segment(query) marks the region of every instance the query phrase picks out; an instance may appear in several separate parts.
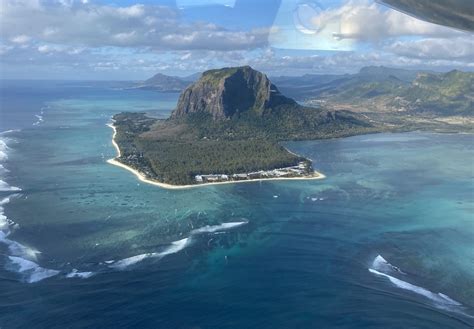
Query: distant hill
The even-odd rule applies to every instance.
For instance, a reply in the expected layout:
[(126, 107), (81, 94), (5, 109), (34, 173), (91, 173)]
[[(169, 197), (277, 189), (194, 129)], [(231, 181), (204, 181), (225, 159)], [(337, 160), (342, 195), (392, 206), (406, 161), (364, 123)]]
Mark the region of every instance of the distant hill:
[[(336, 94), (340, 92), (359, 94), (358, 89), (371, 89), (361, 86), (368, 84), (379, 83), (381, 88), (388, 88), (410, 83), (414, 80), (419, 72), (411, 70), (398, 69), (381, 66), (369, 66), (361, 69), (358, 73), (354, 74), (335, 75), (327, 74), (310, 74), (299, 77), (276, 77), (272, 79), (282, 92), (298, 100), (302, 100), (327, 94)], [(384, 82), (387, 86), (383, 86)]]
[(367, 78), (371, 81), (381, 81), (387, 79), (394, 78), (405, 82), (409, 82), (413, 81), (416, 77), (419, 71), (387, 67), (383, 66), (369, 66), (361, 68), (358, 74), (359, 78)]
[(393, 97), (388, 97), (387, 102), (396, 109), (405, 109), (410, 112), (420, 113), (433, 113), (441, 115), (451, 115), (474, 116), (474, 73), (470, 72), (463, 72), (454, 70), (447, 73), (441, 74), (423, 73), (419, 74), (411, 84), (400, 90)]
[(308, 75), (300, 77), (281, 77), (274, 80), (281, 90), (291, 96), (312, 105), (324, 105), (330, 108), (344, 108), (362, 112), (405, 112), (417, 115), (437, 115), (448, 116), (457, 115), (470, 116), (474, 115), (472, 103), (474, 96), (474, 73), (470, 72), (453, 71), (446, 73), (440, 73), (398, 69), (383, 67), (364, 67), (357, 74), (335, 75)]
[(192, 75), (185, 77), (170, 76), (163, 74), (159, 73), (146, 80), (135, 85), (134, 88), (153, 90), (161, 92), (180, 92), (186, 88), (189, 84), (195, 81), (200, 77), (201, 73), (196, 73)]

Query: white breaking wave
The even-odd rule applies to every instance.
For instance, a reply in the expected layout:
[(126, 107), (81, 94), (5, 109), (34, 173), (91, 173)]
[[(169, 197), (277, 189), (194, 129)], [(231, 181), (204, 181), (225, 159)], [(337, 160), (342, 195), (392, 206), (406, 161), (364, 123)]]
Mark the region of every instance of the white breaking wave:
[(24, 257), (29, 259), (36, 260), (37, 254), (39, 254), (39, 251), (7, 238), (11, 232), (10, 228), (16, 228), (18, 225), (4, 215), (4, 205), (10, 202), (12, 195), (0, 200), (0, 243), (7, 245), (11, 255), (15, 256)]
[(13, 132), (17, 132), (21, 130), (17, 129), (10, 129), (12, 130), (8, 130), (1, 132), (0, 131), (0, 136), (3, 136), (9, 134)]
[[(5, 199), (0, 200), (0, 230), (4, 230), (9, 228), (7, 227), (11, 224), (7, 217), (4, 214), (4, 205), (10, 202), (10, 197), (3, 198)], [(0, 240), (2, 237), (1, 232), (0, 234)]]
[(163, 251), (159, 253), (158, 252), (158, 257), (163, 257), (172, 254), (176, 253), (182, 250), (187, 246), (190, 241), (190, 238), (185, 238), (180, 240), (172, 242), (170, 246)]
[(4, 173), (10, 172), (1, 164), (0, 165), (0, 176), (3, 172)]
[(190, 236), (187, 238), (172, 242), (171, 245), (161, 252), (154, 252), (141, 254), (129, 257), (116, 261), (107, 261), (105, 262), (110, 268), (122, 270), (130, 266), (138, 263), (146, 259), (151, 258), (162, 258), (168, 255), (176, 253), (182, 250), (188, 246), (191, 242), (191, 238), (193, 235), (205, 233), (212, 233), (229, 229), (237, 227), (249, 223), (245, 221), (240, 222), (232, 222), (224, 223), (217, 225), (209, 225), (196, 229), (192, 230)]
[(139, 262), (143, 261), (143, 260), (151, 257), (155, 257), (157, 253), (146, 253), (144, 254), (136, 255), (113, 262), (113, 264), (110, 260), (111, 265), (110, 263), (109, 267), (111, 268), (118, 269), (124, 269)]
[(374, 260), (372, 266), (373, 269), (386, 273), (391, 271), (396, 272), (403, 274), (405, 274), (405, 273), (401, 271), (398, 267), (394, 266), (386, 261), (381, 255), (378, 255)]
[(0, 161), (4, 161), (8, 159), (7, 150), (8, 152), (8, 147), (5, 141), (1, 139), (0, 140)]
[(241, 222), (232, 222), (224, 223), (217, 225), (209, 225), (196, 229), (191, 232), (191, 234), (210, 233), (217, 232), (215, 231), (220, 231), (237, 227), (248, 223), (244, 221)]
[(80, 272), (76, 269), (73, 269), (72, 271), (67, 274), (66, 273), (66, 278), (81, 278), (85, 279), (90, 277), (94, 275), (96, 273), (92, 272)]
[(448, 296), (444, 294), (440, 293), (435, 293), (429, 290), (424, 288), (399, 279), (393, 276), (385, 273), (389, 271), (393, 271), (404, 274), (398, 267), (394, 266), (388, 262), (380, 255), (379, 255), (373, 260), (372, 267), (367, 270), (376, 275), (388, 278), (391, 283), (397, 287), (406, 290), (410, 291), (417, 294), (425, 297), (434, 302), (437, 307), (448, 310), (454, 311), (462, 305), (462, 304), (454, 300)]
[(28, 283), (34, 283), (56, 275), (60, 273), (60, 271), (41, 267), (35, 262), (32, 259), (36, 260), (38, 251), (7, 238), (10, 232), (8, 230), (0, 230), (0, 243), (7, 245), (10, 253), (8, 257), (10, 264), (6, 264), (5, 268), (10, 271), (19, 273), (23, 278), (24, 281)]
[[(8, 153), (9, 148), (5, 140), (6, 139), (0, 139), (0, 162), (3, 162), (7, 160), (8, 160), (8, 156), (7, 151)], [(20, 191), (22, 190), (18, 187), (12, 186), (8, 184), (8, 183), (1, 179), (0, 180), (0, 192), (14, 192)], [(2, 173), (7, 172), (6, 168), (0, 163), (0, 173)]]
[(33, 126), (37, 126), (41, 124), (43, 121), (43, 116), (41, 115), (35, 115), (37, 119), (37, 121), (33, 123)]
[(21, 191), (21, 188), (9, 185), (9, 184), (4, 181), (0, 179), (0, 192), (17, 192)]
[(49, 269), (41, 267), (37, 263), (20, 257), (12, 256), (8, 256), (11, 263), (11, 267), (15, 269), (18, 272), (23, 275), (25, 281), (29, 283), (37, 282), (42, 280), (56, 275), (60, 273), (60, 271), (56, 270)]
[(122, 270), (128, 267), (144, 260), (148, 258), (162, 258), (168, 255), (176, 253), (184, 249), (191, 243), (191, 239), (193, 235), (205, 233), (212, 233), (234, 228), (249, 223), (245, 221), (240, 222), (232, 222), (222, 223), (218, 225), (209, 225), (196, 229), (192, 230), (190, 236), (187, 238), (172, 242), (171, 245), (161, 252), (146, 253), (133, 256), (116, 261), (106, 261), (106, 262), (110, 268)]
[(460, 306), (460, 303), (441, 293), (434, 293), (422, 287), (414, 285), (386, 274), (373, 269), (369, 268), (369, 271), (380, 276), (383, 276), (389, 279), (391, 283), (400, 288), (414, 292), (418, 294), (426, 297), (441, 305), (449, 305)]
[(4, 215), (4, 205), (9, 202), (12, 196), (8, 196), (0, 201), (0, 243), (6, 245), (9, 251), (8, 262), (5, 267), (7, 270), (19, 273), (25, 282), (31, 283), (40, 281), (44, 279), (58, 274), (59, 271), (41, 267), (34, 261), (37, 257), (38, 251), (8, 238), (11, 233), (10, 228), (14, 228), (18, 226)]
[(168, 255), (176, 253), (184, 249), (188, 244), (191, 238), (187, 238), (172, 242), (171, 245), (161, 252), (146, 253), (122, 259), (115, 262), (109, 265), (110, 268), (119, 269), (124, 269), (128, 267), (144, 260), (148, 258), (162, 258)]
[[(41, 267), (36, 262), (38, 251), (8, 238), (13, 229), (17, 228), (18, 224), (7, 218), (4, 212), (4, 206), (9, 203), (11, 199), (16, 194), (12, 194), (0, 200), (0, 243), (6, 245), (9, 251), (8, 260), (5, 266), (7, 270), (19, 273), (22, 277), (24, 281), (30, 283), (37, 282), (61, 273), (57, 270), (49, 269)], [(0, 162), (8, 161), (8, 146), (6, 142), (9, 139), (0, 139)], [(0, 192), (17, 192), (22, 190), (18, 187), (12, 186), (0, 178)], [(8, 172), (1, 163), (0, 166), (0, 173)], [(8, 131), (0, 133), (1, 136), (12, 131)], [(42, 122), (42, 117), (38, 119)]]
[(6, 231), (0, 231), (0, 243), (7, 245), (9, 250), (10, 254), (15, 256), (22, 257), (32, 260), (36, 260), (37, 256), (40, 252), (32, 248), (26, 246), (20, 243), (7, 238), (10, 233), (9, 231), (5, 232)]
[(43, 115), (45, 110), (44, 106), (43, 108), (41, 108), (40, 114), (34, 116), (38, 119), (37, 120), (34, 124), (33, 122), (33, 126), (37, 126), (41, 124), (44, 120)]

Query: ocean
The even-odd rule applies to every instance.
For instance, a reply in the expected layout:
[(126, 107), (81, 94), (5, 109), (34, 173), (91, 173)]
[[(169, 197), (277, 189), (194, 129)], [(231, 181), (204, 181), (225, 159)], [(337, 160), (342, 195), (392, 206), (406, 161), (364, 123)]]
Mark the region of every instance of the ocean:
[(138, 90), (124, 90), (119, 82), (0, 81), (0, 328), (203, 328), (473, 328), (474, 317), (474, 136), (469, 134), (439, 134), (427, 132), (364, 135), (341, 139), (285, 143), (286, 147), (313, 160), (315, 168), (326, 175), (327, 179), (302, 181), (274, 181), (201, 187), (185, 190), (167, 190), (138, 181), (132, 173), (107, 163), (115, 155), (109, 123), (113, 114), (124, 111), (145, 112), (164, 119), (176, 104), (178, 94)]

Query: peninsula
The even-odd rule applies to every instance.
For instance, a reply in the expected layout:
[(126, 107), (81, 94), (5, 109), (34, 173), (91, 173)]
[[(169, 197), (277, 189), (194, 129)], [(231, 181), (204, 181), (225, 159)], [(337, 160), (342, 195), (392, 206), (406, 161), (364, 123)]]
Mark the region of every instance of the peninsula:
[(313, 169), (311, 161), (289, 151), (279, 144), (283, 141), (316, 139), (340, 137), (364, 133), (376, 132), (379, 128), (374, 126), (362, 115), (346, 111), (328, 111), (321, 108), (304, 107), (281, 94), (265, 75), (247, 66), (205, 71), (200, 79), (185, 89), (180, 96), (177, 106), (168, 119), (164, 120), (149, 117), (143, 113), (120, 113), (113, 117), (114, 141), (119, 155), (110, 162), (132, 171), (142, 180), (169, 188), (180, 188), (210, 184), (272, 179), (315, 179), (325, 177)]

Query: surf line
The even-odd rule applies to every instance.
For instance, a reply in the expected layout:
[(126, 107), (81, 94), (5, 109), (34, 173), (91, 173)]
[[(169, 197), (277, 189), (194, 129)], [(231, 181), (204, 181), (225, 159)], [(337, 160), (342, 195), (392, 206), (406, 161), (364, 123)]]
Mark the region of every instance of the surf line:
[(104, 262), (111, 268), (114, 269), (122, 270), (132, 265), (134, 265), (146, 259), (151, 258), (156, 258), (160, 259), (164, 257), (172, 254), (177, 253), (185, 248), (190, 245), (192, 237), (195, 235), (206, 233), (216, 233), (226, 230), (235, 228), (244, 225), (248, 223), (247, 221), (242, 221), (240, 222), (229, 222), (223, 223), (216, 225), (209, 225), (199, 228), (192, 230), (189, 237), (179, 240), (171, 242), (171, 244), (161, 252), (157, 252), (145, 253), (129, 257), (116, 261), (113, 260)]
[(406, 290), (429, 299), (438, 308), (462, 314), (466, 316), (470, 316), (463, 312), (463, 305), (457, 301), (442, 293), (435, 293), (427, 289), (397, 278), (393, 275), (399, 274), (408, 275), (397, 267), (391, 264), (379, 254), (373, 261), (371, 267), (367, 269), (371, 273), (381, 277), (387, 278), (395, 287)]

